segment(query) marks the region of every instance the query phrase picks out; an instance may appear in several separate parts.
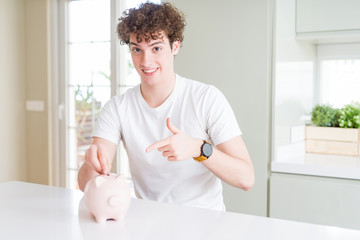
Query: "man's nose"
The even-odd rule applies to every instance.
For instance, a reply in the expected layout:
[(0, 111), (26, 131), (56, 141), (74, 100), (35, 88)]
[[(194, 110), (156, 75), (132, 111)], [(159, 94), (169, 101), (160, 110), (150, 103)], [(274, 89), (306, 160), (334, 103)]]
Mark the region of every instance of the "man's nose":
[(152, 60), (152, 54), (150, 52), (144, 51), (142, 58), (142, 60), (141, 64), (144, 66), (149, 66), (151, 64)]

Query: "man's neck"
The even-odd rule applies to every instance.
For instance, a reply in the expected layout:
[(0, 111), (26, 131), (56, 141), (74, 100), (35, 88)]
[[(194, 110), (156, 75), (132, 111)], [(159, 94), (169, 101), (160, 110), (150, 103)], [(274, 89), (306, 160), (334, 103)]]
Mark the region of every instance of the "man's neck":
[(176, 80), (176, 76), (174, 72), (174, 75), (168, 79), (166, 79), (160, 83), (155, 85), (151, 85), (151, 86), (141, 83), (141, 93), (143, 97), (147, 103), (151, 108), (155, 108), (158, 107), (163, 104), (166, 100), (171, 94), (175, 87)]

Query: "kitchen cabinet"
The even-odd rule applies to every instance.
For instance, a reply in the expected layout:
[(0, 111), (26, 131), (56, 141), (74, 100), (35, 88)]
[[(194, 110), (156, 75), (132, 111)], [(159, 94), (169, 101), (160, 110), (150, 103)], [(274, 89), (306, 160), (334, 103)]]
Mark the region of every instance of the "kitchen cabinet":
[[(273, 171), (270, 182), (270, 205), (269, 209), (271, 218), (278, 218), (296, 221), (306, 222), (314, 224), (320, 224), (355, 229), (360, 230), (360, 214), (360, 181), (355, 179), (351, 180), (349, 179), (333, 178), (314, 176), (307, 176), (298, 174), (274, 173)], [(342, 168), (333, 168), (334, 171), (338, 171)], [(338, 238), (342, 240), (347, 238)]]
[(340, 37), (352, 37), (360, 35), (360, 0), (319, 0), (315, 1), (311, 0), (296, 0), (296, 34), (298, 38), (312, 38), (314, 39)]

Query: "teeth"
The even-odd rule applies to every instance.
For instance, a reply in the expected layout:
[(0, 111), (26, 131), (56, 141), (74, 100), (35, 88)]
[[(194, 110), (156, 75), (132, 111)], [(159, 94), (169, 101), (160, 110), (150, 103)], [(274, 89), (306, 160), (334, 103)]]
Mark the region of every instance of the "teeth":
[(156, 67), (155, 69), (143, 70), (145, 73), (151, 73), (156, 71), (157, 69)]

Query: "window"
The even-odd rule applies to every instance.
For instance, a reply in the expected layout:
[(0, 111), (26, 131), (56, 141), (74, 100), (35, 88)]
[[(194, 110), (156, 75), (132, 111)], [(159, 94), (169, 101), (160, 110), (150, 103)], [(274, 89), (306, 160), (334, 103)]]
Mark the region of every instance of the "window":
[(110, 0), (83, 0), (81, 1), (70, 1), (68, 4), (68, 31), (66, 44), (67, 56), (68, 56), (66, 68), (67, 75), (65, 87), (66, 103), (66, 151), (66, 179), (67, 187), (76, 188), (77, 182), (77, 170), (82, 163), (84, 158), (85, 152), (91, 143), (91, 132), (95, 124), (96, 118), (104, 104), (110, 99), (112, 86), (110, 76), (111, 43), (110, 4)]
[[(63, 41), (60, 45), (61, 56), (60, 71), (65, 73), (60, 79), (60, 99), (63, 103), (59, 110), (64, 109), (64, 117), (61, 121), (61, 159), (65, 160), (64, 166), (60, 168), (65, 176), (62, 184), (69, 188), (77, 188), (77, 173), (84, 159), (85, 152), (91, 144), (91, 133), (101, 108), (114, 95), (122, 93), (140, 82), (138, 75), (132, 65), (130, 53), (127, 46), (120, 46), (116, 33), (116, 25), (121, 14), (125, 9), (136, 6), (145, 1), (139, 0), (74, 0), (70, 1), (62, 0), (60, 4), (60, 21), (62, 25), (59, 36)], [(118, 149), (115, 171), (125, 173), (130, 176), (126, 153), (121, 145)]]
[(319, 93), (320, 99), (320, 103), (325, 104), (329, 104), (336, 108), (340, 108), (352, 102), (360, 102), (360, 96), (359, 92), (360, 88), (360, 44), (333, 44), (329, 45), (318, 45), (319, 71), (320, 89)]

